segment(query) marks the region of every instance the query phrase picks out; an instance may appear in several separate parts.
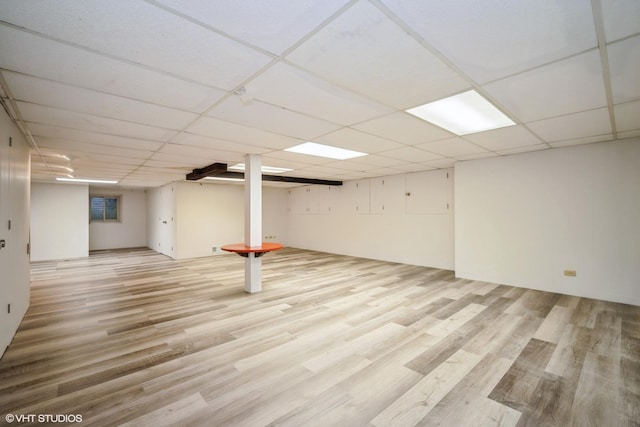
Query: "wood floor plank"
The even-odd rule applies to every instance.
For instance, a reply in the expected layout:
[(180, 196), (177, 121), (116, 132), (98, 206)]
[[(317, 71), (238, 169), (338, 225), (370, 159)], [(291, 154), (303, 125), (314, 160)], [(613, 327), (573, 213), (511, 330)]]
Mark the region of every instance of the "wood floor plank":
[(169, 426), (174, 426), (182, 420), (197, 411), (206, 408), (208, 403), (198, 393), (185, 397), (159, 409), (148, 413), (140, 417), (120, 425), (123, 427), (144, 427), (152, 425), (160, 427)]
[(619, 362), (611, 358), (589, 351), (586, 355), (582, 372), (579, 380), (571, 413), (570, 425), (591, 426), (607, 425), (617, 418), (623, 408), (623, 402), (619, 395), (620, 375), (620, 366)]
[(145, 248), (96, 252), (83, 259), (32, 263), (31, 306), (0, 363), (0, 424), (4, 414), (82, 414), (84, 426), (132, 425), (347, 426), (402, 425), (432, 426), (595, 425), (640, 426), (640, 307), (457, 278), (451, 271), (289, 248), (270, 254), (263, 259), (263, 292), (250, 295), (243, 291), (244, 263), (231, 254), (177, 261)]
[(555, 305), (546, 317), (536, 332), (533, 337), (537, 339), (557, 344), (558, 343), (563, 332), (567, 325), (572, 314), (572, 309), (565, 307)]
[(415, 425), (426, 416), (429, 412), (480, 360), (480, 356), (459, 350), (437, 368), (431, 372), (395, 401), (370, 422), (376, 426), (404, 426), (409, 427)]

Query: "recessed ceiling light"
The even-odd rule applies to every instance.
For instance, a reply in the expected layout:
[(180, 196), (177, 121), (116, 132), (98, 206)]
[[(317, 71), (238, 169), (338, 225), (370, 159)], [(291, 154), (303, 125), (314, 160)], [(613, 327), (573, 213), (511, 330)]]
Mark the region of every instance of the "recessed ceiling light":
[(225, 181), (238, 182), (242, 182), (245, 180), (242, 178), (238, 178), (218, 177), (206, 177), (202, 179), (208, 180)]
[(325, 145), (312, 142), (307, 142), (285, 149), (284, 151), (310, 155), (329, 158), (333, 159), (344, 160), (369, 155), (365, 153)]
[[(287, 172), (292, 170), (293, 169), (275, 167), (267, 166), (262, 166), (260, 170), (264, 173), (282, 173)], [(240, 171), (242, 172), (245, 171), (245, 164), (243, 163), (238, 163), (238, 164), (228, 167), (229, 170)]]
[(70, 161), (71, 160), (69, 156), (65, 155), (58, 154), (52, 153), (44, 153), (46, 154), (41, 154), (40, 156), (62, 159), (68, 161)]
[(61, 165), (47, 164), (47, 167), (52, 168), (59, 169), (63, 169), (70, 173), (74, 173), (74, 169), (70, 168), (71, 167)]
[(119, 182), (116, 180), (108, 180), (88, 179), (68, 178), (64, 178), (58, 177), (56, 179), (57, 181), (70, 182), (90, 183), (109, 184), (116, 184)]
[[(46, 164), (42, 162), (32, 162), (32, 167), (37, 167), (55, 169), (62, 169), (68, 172), (69, 173), (73, 173), (74, 171), (75, 170), (67, 166), (48, 163)], [(56, 171), (54, 171), (54, 173), (59, 173)]]
[(458, 135), (465, 135), (515, 125), (515, 123), (488, 101), (474, 90), (471, 90), (460, 94), (406, 110), (406, 112), (441, 127)]

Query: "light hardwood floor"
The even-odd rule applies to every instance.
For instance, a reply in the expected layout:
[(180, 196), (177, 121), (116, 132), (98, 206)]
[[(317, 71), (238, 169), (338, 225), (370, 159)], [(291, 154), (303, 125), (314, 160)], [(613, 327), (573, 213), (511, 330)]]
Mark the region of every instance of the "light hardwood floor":
[(263, 293), (250, 295), (243, 292), (243, 258), (230, 254), (177, 262), (147, 249), (95, 252), (87, 259), (32, 264), (31, 306), (17, 334), (0, 363), (0, 424), (6, 423), (5, 414), (80, 414), (83, 426), (217, 426), (221, 425), (350, 426), (640, 426), (640, 307), (458, 279), (448, 271), (287, 248), (263, 257)]

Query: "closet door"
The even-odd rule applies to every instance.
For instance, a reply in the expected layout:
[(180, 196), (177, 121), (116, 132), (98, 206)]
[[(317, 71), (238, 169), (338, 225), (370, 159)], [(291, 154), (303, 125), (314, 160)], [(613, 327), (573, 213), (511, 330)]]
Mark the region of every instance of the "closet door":
[(9, 138), (4, 135), (0, 135), (0, 273), (0, 355), (4, 352), (5, 348), (9, 343), (14, 331), (11, 330), (11, 322), (9, 316), (10, 295), (13, 295), (13, 291), (8, 288), (13, 285), (15, 273), (10, 261), (10, 247), (11, 243), (9, 226), (8, 226), (10, 207), (10, 188), (9, 184), (10, 176), (10, 155)]

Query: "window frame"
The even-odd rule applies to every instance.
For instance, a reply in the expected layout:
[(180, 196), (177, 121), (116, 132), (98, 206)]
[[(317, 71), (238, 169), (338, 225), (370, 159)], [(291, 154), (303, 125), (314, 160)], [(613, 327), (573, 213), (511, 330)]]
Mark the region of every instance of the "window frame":
[[(122, 195), (118, 194), (89, 194), (89, 223), (122, 223)], [(103, 200), (102, 219), (93, 219), (92, 214), (92, 201), (97, 198), (101, 198)], [(107, 210), (105, 204), (107, 199), (116, 199), (116, 219), (107, 219), (106, 216)]]

